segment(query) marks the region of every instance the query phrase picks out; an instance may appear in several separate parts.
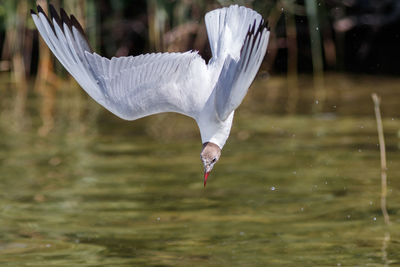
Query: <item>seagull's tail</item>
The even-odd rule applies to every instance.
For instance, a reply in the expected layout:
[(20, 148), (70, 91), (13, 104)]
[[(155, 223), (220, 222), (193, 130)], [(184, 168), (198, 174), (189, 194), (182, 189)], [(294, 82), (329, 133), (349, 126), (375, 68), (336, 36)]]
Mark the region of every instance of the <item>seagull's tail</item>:
[(235, 59), (239, 58), (241, 49), (250, 26), (254, 24), (259, 25), (262, 20), (262, 16), (253, 10), (242, 6), (232, 5), (232, 6), (211, 11), (206, 14), (205, 21), (213, 58), (215, 59), (220, 58), (224, 58), (228, 55)]

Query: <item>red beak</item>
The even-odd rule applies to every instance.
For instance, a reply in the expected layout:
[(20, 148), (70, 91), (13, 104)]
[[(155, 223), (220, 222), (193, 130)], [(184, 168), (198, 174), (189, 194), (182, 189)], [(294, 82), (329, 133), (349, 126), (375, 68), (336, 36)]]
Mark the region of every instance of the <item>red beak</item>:
[(209, 175), (209, 172), (205, 172), (204, 175), (204, 187), (206, 187), (206, 183)]

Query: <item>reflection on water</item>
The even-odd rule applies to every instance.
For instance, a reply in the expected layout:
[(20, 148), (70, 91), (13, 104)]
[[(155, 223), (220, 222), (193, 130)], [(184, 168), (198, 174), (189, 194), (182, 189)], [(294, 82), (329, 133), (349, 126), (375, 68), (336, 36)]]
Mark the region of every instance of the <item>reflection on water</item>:
[[(400, 96), (399, 81), (393, 78), (357, 77), (331, 75), (326, 77), (326, 98), (319, 114), (312, 113), (315, 102), (312, 82), (306, 77), (299, 77), (299, 92), (294, 115), (286, 115), (289, 91), (282, 79), (258, 80), (236, 115), (233, 129), (220, 161), (215, 167), (206, 190), (202, 185), (202, 169), (199, 157), (201, 147), (199, 135), (194, 122), (180, 115), (163, 114), (131, 122), (122, 121), (101, 109), (72, 84), (66, 84), (57, 90), (52, 116), (53, 126), (46, 135), (39, 135), (38, 130), (45, 123), (40, 116), (43, 103), (37, 93), (29, 90), (23, 117), (15, 118), (14, 107), (17, 93), (8, 84), (0, 93), (0, 214), (0, 263), (12, 265), (35, 264), (48, 266), (73, 265), (180, 265), (184, 266), (209, 265), (282, 265), (289, 266), (307, 265), (352, 266), (400, 264), (399, 208), (400, 198), (400, 140), (397, 134), (400, 128), (398, 102)], [(386, 227), (380, 209), (380, 160), (375, 118), (370, 94), (373, 90), (381, 95), (388, 163), (388, 210), (392, 224)]]

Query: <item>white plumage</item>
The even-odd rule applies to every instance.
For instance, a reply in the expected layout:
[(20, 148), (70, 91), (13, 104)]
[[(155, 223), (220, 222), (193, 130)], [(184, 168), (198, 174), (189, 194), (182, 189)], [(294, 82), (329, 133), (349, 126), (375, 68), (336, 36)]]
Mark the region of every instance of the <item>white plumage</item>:
[(92, 52), (82, 28), (74, 16), (69, 17), (61, 8), (61, 18), (53, 8), (50, 4), (50, 20), (39, 5), (37, 13), (31, 12), (35, 24), (47, 45), (61, 63), (91, 97), (114, 114), (126, 120), (133, 120), (156, 113), (167, 112), (177, 112), (194, 118), (198, 124), (203, 143), (212, 142), (222, 149), (228, 137), (231, 128), (234, 111), (241, 103), (258, 70), (266, 52), (269, 32), (261, 16), (251, 9), (234, 5), (227, 8), (216, 9), (206, 14), (205, 19), (212, 54), (212, 58), (207, 65), (197, 52), (173, 53), (158, 53), (108, 59)]

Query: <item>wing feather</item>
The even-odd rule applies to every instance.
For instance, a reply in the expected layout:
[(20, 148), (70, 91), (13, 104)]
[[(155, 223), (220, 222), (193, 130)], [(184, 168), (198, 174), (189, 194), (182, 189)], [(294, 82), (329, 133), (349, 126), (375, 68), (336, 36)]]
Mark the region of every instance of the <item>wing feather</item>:
[[(178, 112), (195, 118), (196, 108), (200, 108), (202, 99), (196, 99), (192, 97), (193, 83), (201, 84), (200, 80), (196, 81), (196, 77), (201, 78), (205, 75), (195, 75), (194, 70), (201, 69), (205, 73), (207, 69), (205, 62), (198, 54), (193, 52), (179, 53), (160, 53), (126, 57), (115, 57), (108, 59), (92, 52), (82, 28), (74, 16), (69, 17), (62, 8), (60, 17), (54, 8), (50, 5), (50, 20), (39, 5), (37, 14), (32, 11), (32, 17), (42, 37), (53, 53), (60, 62), (89, 95), (111, 112), (124, 119), (131, 120), (160, 112)], [(187, 76), (193, 76), (192, 83), (188, 83)]]
[[(157, 53), (126, 57), (115, 57), (108, 59), (92, 52), (82, 28), (74, 16), (69, 17), (61, 8), (61, 16), (50, 6), (51, 20), (47, 16), (39, 5), (37, 14), (32, 11), (32, 18), (45, 42), (56, 57), (88, 94), (107, 109), (122, 118), (131, 120), (159, 112), (177, 112), (194, 117), (200, 112), (211, 93), (211, 89), (215, 88), (215, 106), (218, 117), (224, 121), (241, 103), (259, 68), (266, 51), (269, 33), (260, 15), (256, 12), (243, 7), (233, 6), (209, 12), (206, 16), (206, 23), (214, 60), (212, 64), (220, 64), (217, 69), (223, 65), (216, 86), (208, 83), (216, 83), (210, 71), (216, 71), (214, 67), (209, 68), (198, 54), (193, 52), (177, 53)], [(244, 28), (251, 26), (246, 34)]]
[(223, 121), (227, 119), (232, 112), (240, 105), (247, 92), (249, 87), (254, 79), (266, 52), (269, 36), (269, 32), (263, 20), (259, 22), (255, 20), (249, 29), (244, 41), (240, 54), (240, 58), (238, 60), (229, 54), (226, 58), (219, 78), (216, 87), (216, 108), (218, 117)]

